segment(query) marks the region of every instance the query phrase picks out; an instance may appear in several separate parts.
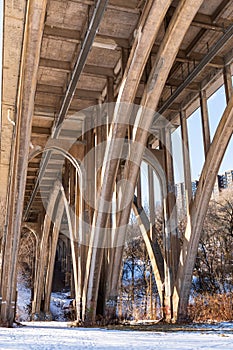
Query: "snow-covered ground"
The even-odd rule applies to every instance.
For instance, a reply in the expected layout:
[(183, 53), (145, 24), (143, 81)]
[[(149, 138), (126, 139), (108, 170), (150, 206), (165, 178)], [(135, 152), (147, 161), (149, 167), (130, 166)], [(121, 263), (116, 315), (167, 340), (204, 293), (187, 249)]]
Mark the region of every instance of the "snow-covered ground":
[(50, 306), (50, 310), (54, 321), (65, 321), (70, 320), (66, 317), (68, 316), (67, 314), (69, 307), (69, 305), (72, 300), (69, 296), (71, 294), (68, 292), (53, 292), (51, 295)]
[(31, 292), (30, 288), (27, 287), (26, 283), (23, 283), (22, 280), (20, 284), (18, 281), (17, 289), (18, 289), (17, 308), (17, 320), (20, 322), (25, 321), (29, 321), (30, 319), (29, 313), (30, 315), (29, 305), (31, 297)]
[(210, 332), (207, 326), (206, 331), (188, 332), (152, 332), (108, 330), (95, 328), (90, 329), (84, 328), (68, 328), (66, 322), (27, 322), (24, 327), (19, 327), (10, 329), (0, 328), (0, 349), (45, 349), (47, 350), (54, 349), (58, 350), (63, 349), (97, 349), (108, 350), (113, 349), (128, 350), (135, 349), (139, 350), (144, 349), (150, 350), (152, 349), (161, 350), (167, 349), (171, 350), (193, 349), (197, 350), (200, 349), (212, 350), (221, 349), (233, 349), (233, 334), (228, 327), (221, 330), (220, 326), (216, 332)]
[[(70, 298), (70, 292), (53, 292), (51, 295), (50, 305), (50, 309), (53, 321), (67, 321), (69, 320), (68, 316), (69, 306), (72, 301)], [(17, 311), (17, 315), (16, 320), (20, 322), (30, 321), (30, 309), (29, 307), (31, 295), (31, 290), (25, 285), (27, 284), (20, 282), (22, 283), (18, 283), (18, 288)]]

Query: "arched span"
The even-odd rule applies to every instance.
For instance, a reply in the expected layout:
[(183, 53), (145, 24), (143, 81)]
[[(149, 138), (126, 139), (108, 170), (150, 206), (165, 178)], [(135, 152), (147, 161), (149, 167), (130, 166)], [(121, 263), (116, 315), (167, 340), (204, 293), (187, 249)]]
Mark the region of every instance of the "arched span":
[(38, 254), (38, 259), (36, 269), (35, 289), (34, 294), (34, 298), (32, 306), (32, 315), (40, 314), (41, 308), (41, 303), (43, 292), (44, 282), (45, 284), (44, 277), (46, 263), (48, 256), (48, 252), (47, 247), (52, 219), (54, 208), (58, 195), (60, 191), (60, 184), (58, 180), (55, 183), (48, 202), (44, 219), (42, 235), (39, 245)]
[(69, 231), (70, 235), (71, 250), (72, 254), (73, 270), (74, 277), (75, 291), (76, 309), (77, 319), (79, 319), (81, 314), (80, 310), (81, 292), (81, 267), (80, 250), (80, 246), (76, 238), (76, 233), (73, 226), (72, 219), (70, 213), (70, 209), (69, 204), (67, 200), (63, 186), (61, 185), (61, 190), (68, 222)]
[(33, 234), (35, 238), (36, 242), (37, 245), (38, 243), (38, 239), (39, 241), (38, 237), (38, 233), (35, 231), (37, 230), (35, 230), (26, 223), (25, 222), (22, 224), (22, 228), (25, 228)]
[(74, 166), (78, 173), (79, 178), (82, 182), (83, 178), (82, 174), (83, 170), (81, 168), (79, 161), (72, 156), (68, 151), (63, 148), (62, 148), (57, 145), (49, 145), (47, 146), (46, 146), (42, 149), (34, 151), (29, 157), (28, 162), (30, 162), (39, 155), (45, 152), (50, 151), (54, 151), (59, 153), (63, 155), (64, 157), (65, 158), (70, 161), (70, 163)]
[[(79, 161), (73, 156), (63, 147), (63, 148), (58, 145), (48, 145), (43, 148), (44, 149), (37, 150), (30, 156), (28, 162), (32, 161), (35, 158), (39, 155), (45, 152), (52, 151), (58, 152), (59, 153), (63, 155), (65, 159), (66, 159), (72, 164), (78, 175), (79, 186), (81, 193), (85, 190), (85, 182), (84, 169), (81, 165)], [(83, 204), (82, 195), (80, 197), (79, 208), (80, 206), (80, 212), (82, 213)], [(81, 234), (83, 232), (80, 232), (80, 236)]]
[(159, 161), (151, 151), (147, 148), (145, 148), (145, 149), (142, 160), (150, 166), (156, 174), (159, 181), (160, 186), (161, 198), (165, 198), (167, 194), (167, 188), (166, 177), (165, 172)]
[[(43, 277), (45, 262), (46, 260), (45, 255), (47, 243), (49, 235), (52, 218), (54, 214), (54, 206), (57, 199), (61, 193), (61, 198), (63, 202), (68, 222), (69, 236), (71, 245), (72, 257), (72, 261), (74, 277), (75, 285), (75, 293), (77, 309), (77, 314), (79, 318), (80, 313), (78, 308), (80, 304), (80, 289), (81, 285), (80, 276), (80, 266), (77, 264), (80, 263), (80, 259), (78, 257), (79, 252), (78, 247), (78, 243), (76, 237), (76, 232), (74, 232), (74, 227), (71, 216), (70, 211), (70, 207), (67, 199), (65, 193), (62, 183), (58, 179), (55, 184), (54, 188), (50, 196), (50, 200), (48, 204), (47, 211), (45, 218), (40, 250), (40, 260), (37, 273), (37, 281), (35, 291), (33, 307), (33, 314), (40, 312), (40, 308), (42, 295), (43, 285)], [(61, 225), (61, 221), (59, 221), (59, 226)], [(49, 304), (48, 300), (47, 302), (48, 306)], [(58, 232), (60, 229), (58, 227)], [(51, 268), (49, 265), (49, 269)]]
[(76, 236), (75, 227), (74, 223), (72, 219), (69, 202), (67, 200), (64, 188), (61, 182), (58, 184), (59, 190), (57, 193), (57, 197), (61, 192), (61, 197), (63, 201), (64, 205), (65, 212), (67, 217), (69, 234), (71, 249), (72, 260), (73, 270), (75, 288), (75, 292), (76, 308), (77, 317), (79, 320), (80, 314), (80, 309), (81, 287), (81, 269), (80, 248), (79, 243)]
[[(137, 207), (133, 201), (132, 206), (137, 219), (140, 230), (145, 243), (146, 247), (151, 263), (157, 286), (160, 298), (160, 299), (162, 305), (163, 295), (164, 271), (164, 262), (162, 254), (159, 246), (157, 240), (153, 242), (147, 232), (150, 230), (150, 222), (144, 210)], [(160, 186), (161, 198), (165, 198), (167, 193), (166, 178), (164, 171), (160, 163), (153, 153), (150, 150), (146, 148), (143, 157), (143, 161), (151, 167), (156, 174), (158, 178)]]
[[(76, 246), (77, 242), (76, 235), (73, 228), (69, 204), (67, 199), (65, 195), (64, 189), (61, 183), (56, 179), (56, 185), (53, 191), (53, 202), (54, 204), (60, 192), (62, 196), (67, 217), (68, 221), (69, 233), (71, 244), (72, 254), (72, 258), (74, 274), (75, 285), (76, 305), (80, 305), (80, 301), (79, 299), (81, 294), (79, 289), (81, 285), (79, 282), (80, 277), (80, 273), (77, 272), (81, 270), (77, 265), (80, 260), (77, 256), (78, 251)], [(45, 152), (52, 151), (63, 155), (65, 160), (66, 159), (69, 161), (76, 171), (78, 176), (79, 185), (80, 189), (83, 189), (84, 178), (82, 169), (78, 160), (70, 154), (67, 150), (63, 148), (58, 145), (48, 145), (44, 148), (36, 151), (31, 154), (28, 160), (30, 162), (39, 155)], [(40, 300), (41, 281), (39, 279), (37, 288), (35, 308), (34, 312), (39, 310)], [(82, 207), (83, 203), (81, 195), (80, 200), (79, 206), (82, 213)], [(50, 212), (50, 218), (52, 218), (52, 214), (54, 205), (52, 205)], [(43, 232), (42, 236), (42, 240), (48, 236)], [(48, 222), (49, 228), (51, 222), (48, 218)], [(79, 231), (79, 235), (83, 234)], [(79, 225), (79, 229), (82, 225)], [(48, 231), (48, 228), (45, 229)], [(77, 309), (78, 312), (78, 306)]]

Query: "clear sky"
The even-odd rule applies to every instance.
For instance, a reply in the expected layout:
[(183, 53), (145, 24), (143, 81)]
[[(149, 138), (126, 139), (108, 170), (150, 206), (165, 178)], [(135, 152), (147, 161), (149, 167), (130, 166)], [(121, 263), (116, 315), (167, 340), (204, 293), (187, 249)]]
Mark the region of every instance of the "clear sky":
[[(192, 180), (198, 179), (202, 169), (204, 162), (204, 151), (202, 135), (201, 117), (200, 108), (198, 108), (188, 119), (187, 123), (188, 127), (189, 140), (189, 144), (191, 164), (191, 170)], [(212, 141), (215, 131), (223, 113), (226, 106), (226, 102), (225, 97), (224, 88), (222, 85), (208, 100), (208, 106), (211, 140)], [(174, 151), (175, 177), (175, 183), (183, 182), (182, 157), (181, 139), (180, 132), (180, 126), (174, 133), (172, 137)], [(219, 170), (219, 174), (223, 173), (227, 170), (233, 169), (233, 139), (231, 139)]]

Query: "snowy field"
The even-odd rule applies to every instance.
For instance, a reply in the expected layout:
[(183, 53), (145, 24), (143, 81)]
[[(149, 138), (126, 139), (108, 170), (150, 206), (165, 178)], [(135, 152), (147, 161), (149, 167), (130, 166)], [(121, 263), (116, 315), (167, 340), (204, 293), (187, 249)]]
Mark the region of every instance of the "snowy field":
[(148, 350), (153, 349), (161, 350), (167, 349), (171, 350), (176, 349), (206, 349), (210, 350), (223, 349), (233, 349), (233, 334), (232, 329), (219, 329), (214, 332), (208, 330), (207, 326), (205, 330), (198, 332), (152, 332), (126, 331), (108, 330), (95, 328), (91, 329), (77, 328), (67, 328), (66, 323), (62, 322), (29, 322), (23, 327), (11, 328), (13, 329), (0, 328), (0, 349), (44, 349), (48, 350), (53, 349), (109, 349), (126, 349), (128, 350), (135, 349), (139, 350), (144, 349)]

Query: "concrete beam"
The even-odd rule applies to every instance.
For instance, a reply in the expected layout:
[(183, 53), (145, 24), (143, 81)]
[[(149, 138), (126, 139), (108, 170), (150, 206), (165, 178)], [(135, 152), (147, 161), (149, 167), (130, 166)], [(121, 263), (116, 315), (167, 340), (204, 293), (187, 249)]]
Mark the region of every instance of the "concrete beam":
[[(47, 68), (55, 70), (67, 72), (68, 73), (72, 71), (70, 62), (44, 58), (40, 58), (39, 66), (43, 68)], [(114, 76), (114, 70), (113, 68), (105, 67), (90, 65), (85, 65), (83, 72), (87, 74), (106, 77), (109, 76)]]
[[(49, 38), (59, 39), (62, 40), (77, 43), (81, 43), (82, 40), (80, 31), (62, 28), (53, 26), (45, 25), (44, 32), (44, 37)], [(114, 37), (106, 35), (101, 35), (97, 34), (94, 42), (94, 46), (98, 43), (101, 47), (101, 43), (106, 48), (110, 48), (116, 46), (114, 47), (119, 47), (128, 48), (129, 46), (129, 42), (127, 39)]]
[[(211, 30), (219, 32), (224, 32), (225, 27), (224, 29), (223, 25), (219, 24), (215, 24), (216, 20), (214, 22), (213, 18), (215, 18), (215, 20), (218, 13), (218, 19), (221, 15), (220, 8), (218, 8), (216, 13), (212, 16), (207, 15), (202, 13), (197, 13), (192, 22), (191, 25), (194, 26), (206, 29), (207, 30)], [(173, 15), (175, 11), (175, 7), (171, 6), (168, 12), (168, 15), (172, 16)], [(228, 26), (229, 24), (230, 26), (230, 21), (226, 21), (225, 18), (221, 20)], [(226, 6), (226, 1), (221, 7), (222, 11)]]

